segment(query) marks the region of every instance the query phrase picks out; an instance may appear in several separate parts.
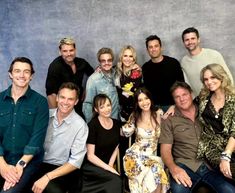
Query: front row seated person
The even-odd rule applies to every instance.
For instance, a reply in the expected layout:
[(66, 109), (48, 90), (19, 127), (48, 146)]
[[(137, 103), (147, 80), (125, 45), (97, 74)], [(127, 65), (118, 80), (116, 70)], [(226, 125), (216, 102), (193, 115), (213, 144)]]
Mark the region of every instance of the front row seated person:
[(111, 118), (112, 106), (111, 100), (104, 94), (99, 94), (94, 97), (93, 104), (93, 116), (92, 120), (88, 123), (89, 129), (89, 134), (87, 142), (87, 160), (85, 160), (82, 168), (83, 176), (83, 182), (82, 193), (95, 193), (99, 192), (112, 193), (122, 193), (122, 181), (120, 177), (118, 172), (114, 168), (114, 163), (116, 159), (119, 150), (120, 130), (121, 124), (118, 120)]
[(161, 154), (163, 162), (169, 170), (170, 174), (170, 184), (172, 193), (190, 193), (194, 191), (199, 183), (207, 184), (215, 193), (235, 193), (235, 186), (228, 182), (226, 178), (218, 171), (211, 168), (207, 162), (196, 158), (197, 156), (199, 142), (202, 130), (202, 127), (198, 119), (198, 108), (193, 102), (192, 89), (187, 83), (181, 82), (175, 82), (171, 88), (171, 92), (175, 103), (175, 113), (162, 122), (162, 129), (159, 142), (161, 145)]
[(57, 95), (56, 100), (58, 105), (57, 109), (50, 109), (50, 115), (49, 124), (44, 145), (45, 151), (43, 162), (40, 167), (37, 181), (33, 185), (32, 189), (34, 193), (74, 193), (79, 190), (80, 170), (84, 157), (86, 153), (86, 142), (88, 134), (88, 129), (87, 125), (83, 119), (75, 112), (74, 107), (78, 102), (79, 96), (79, 88), (75, 84), (71, 82), (67, 82), (62, 84)]
[(17, 57), (12, 62), (9, 69), (9, 76), (12, 81), (12, 85), (0, 94), (0, 193), (25, 193), (32, 188), (30, 183), (32, 178), (38, 169), (38, 165), (42, 162), (44, 152), (43, 149), (43, 144), (45, 137), (49, 117), (48, 104), (46, 98), (42, 96), (30, 88), (29, 84), (33, 77), (34, 71), (33, 64), (28, 58), (22, 57)]
[(126, 150), (126, 153), (123, 159), (124, 161), (124, 168), (125, 172), (128, 177), (129, 181), (129, 186), (131, 193), (143, 192), (148, 193), (166, 193), (169, 188), (169, 184), (168, 179), (164, 170), (163, 162), (160, 157), (156, 156), (157, 149), (158, 139), (160, 135), (160, 122), (161, 118), (162, 110), (155, 111), (154, 105), (149, 91), (144, 88), (140, 88), (135, 92), (134, 99), (134, 104), (135, 108), (128, 121), (122, 128), (122, 133), (127, 137), (131, 136), (135, 131), (135, 141), (131, 147)]

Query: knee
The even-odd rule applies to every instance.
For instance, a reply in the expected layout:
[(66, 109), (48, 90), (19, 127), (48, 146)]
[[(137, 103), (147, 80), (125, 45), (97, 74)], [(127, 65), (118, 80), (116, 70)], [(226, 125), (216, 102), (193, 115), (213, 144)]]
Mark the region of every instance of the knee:
[(171, 190), (171, 192), (176, 193), (190, 193), (191, 192), (191, 188), (183, 186), (182, 184), (178, 184), (175, 182), (170, 184)]

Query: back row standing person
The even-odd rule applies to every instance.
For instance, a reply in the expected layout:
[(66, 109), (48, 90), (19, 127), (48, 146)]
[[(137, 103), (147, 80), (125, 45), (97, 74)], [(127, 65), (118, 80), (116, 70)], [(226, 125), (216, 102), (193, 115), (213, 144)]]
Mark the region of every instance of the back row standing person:
[(134, 94), (137, 89), (142, 85), (142, 72), (141, 68), (137, 63), (137, 56), (136, 51), (131, 45), (127, 45), (122, 48), (120, 53), (119, 55), (119, 59), (116, 68), (117, 71), (115, 79), (115, 84), (117, 88), (120, 106), (120, 117), (121, 117), (123, 121), (127, 121), (130, 115), (134, 109)]
[(170, 105), (174, 104), (170, 91), (170, 88), (176, 80), (180, 81), (184, 81), (184, 77), (181, 68), (180, 63), (176, 59), (162, 54), (162, 44), (161, 40), (158, 36), (154, 35), (150, 35), (150, 36), (146, 38), (146, 46), (148, 53), (151, 58), (148, 62), (144, 63), (142, 67), (143, 79), (145, 87), (151, 92), (155, 106), (160, 107), (164, 111), (166, 111)]
[(72, 82), (76, 84), (79, 88), (80, 92), (79, 101), (77, 105), (75, 107), (75, 111), (83, 117), (82, 110), (82, 104), (84, 96), (83, 90), (84, 91), (83, 85), (85, 85), (84, 81), (85, 79), (85, 75), (90, 76), (94, 71), (92, 67), (90, 65), (85, 59), (76, 57), (76, 46), (75, 41), (71, 38), (64, 38), (60, 40), (59, 47), (60, 56), (59, 56), (53, 60), (51, 64), (49, 66), (46, 81), (46, 92), (48, 99), (49, 108), (55, 108), (57, 107), (56, 96), (58, 93), (59, 88), (63, 82)]
[(82, 110), (84, 114), (87, 123), (91, 120), (92, 116), (92, 108), (93, 98), (98, 94), (105, 94), (111, 99), (112, 105), (112, 112), (111, 117), (115, 119), (119, 119), (119, 101), (117, 91), (114, 83), (114, 79), (116, 71), (111, 67), (113, 67), (113, 63), (114, 55), (112, 49), (108, 48), (102, 48), (98, 51), (97, 56), (97, 58), (100, 64), (100, 70), (98, 70), (89, 77), (86, 86), (85, 101), (84, 99)]
[(6, 90), (0, 93), (0, 169), (0, 192), (17, 193), (27, 193), (31, 188), (31, 181), (33, 177), (38, 169), (38, 167), (42, 160), (44, 155), (43, 144), (45, 138), (49, 117), (48, 106), (46, 98), (42, 96), (30, 88), (29, 84), (33, 77), (34, 71), (33, 64), (28, 58), (22, 57), (18, 57), (13, 60), (8, 71), (10, 79), (12, 80), (12, 85)]
[(206, 65), (214, 63), (219, 64), (221, 65), (228, 74), (233, 84), (233, 77), (230, 71), (225, 62), (223, 57), (218, 51), (211, 49), (205, 48), (201, 48), (200, 45), (200, 38), (199, 33), (197, 29), (193, 27), (188, 27), (190, 28), (185, 29), (182, 34), (182, 40), (186, 49), (188, 50), (189, 54), (184, 56), (181, 61), (181, 66), (183, 70), (185, 77), (185, 81), (189, 83), (192, 88), (194, 96), (198, 96), (202, 87), (202, 84), (200, 80), (200, 73), (201, 69), (205, 67)]

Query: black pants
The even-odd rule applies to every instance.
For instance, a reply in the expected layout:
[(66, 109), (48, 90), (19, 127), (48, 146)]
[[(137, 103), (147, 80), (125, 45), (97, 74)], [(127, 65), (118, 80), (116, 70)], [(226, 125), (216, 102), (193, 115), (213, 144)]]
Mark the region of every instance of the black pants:
[[(80, 192), (81, 184), (80, 170), (78, 169), (68, 174), (54, 179), (49, 182), (47, 186), (43, 192), (44, 193), (78, 193)], [(49, 164), (45, 163), (42, 163), (40, 167), (40, 169), (38, 175), (37, 174), (38, 179), (47, 173), (59, 167), (59, 166)]]

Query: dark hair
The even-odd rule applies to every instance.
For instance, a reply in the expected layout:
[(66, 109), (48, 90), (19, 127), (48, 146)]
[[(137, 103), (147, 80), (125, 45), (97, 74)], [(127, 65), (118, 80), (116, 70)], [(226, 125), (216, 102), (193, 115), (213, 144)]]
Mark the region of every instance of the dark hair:
[(182, 41), (184, 41), (184, 35), (190, 33), (195, 33), (198, 39), (199, 37), (199, 33), (197, 29), (193, 27), (190, 27), (186, 29), (182, 32)]
[(158, 40), (158, 41), (161, 47), (162, 45), (162, 43), (160, 38), (156, 35), (151, 35), (147, 37), (145, 42), (146, 44), (146, 48), (148, 48), (148, 42), (154, 40)]
[(110, 98), (105, 94), (99, 94), (95, 96), (93, 100), (93, 106), (92, 111), (93, 113), (93, 117), (95, 117), (99, 114), (94, 110), (97, 109), (107, 101), (105, 100), (109, 100), (109, 101), (112, 106), (112, 102)]
[(156, 120), (157, 120), (156, 109), (154, 105), (151, 93), (144, 87), (140, 87), (142, 88), (137, 89), (134, 95), (134, 112), (133, 110), (131, 117), (132, 115), (135, 121), (135, 125), (137, 128), (137, 122), (141, 116), (141, 114), (142, 110), (140, 108), (138, 104), (138, 98), (141, 93), (145, 94), (150, 100), (151, 101), (150, 112), (151, 110), (151, 115), (154, 119), (156, 122), (156, 124), (158, 124)]
[(16, 62), (20, 62), (29, 64), (31, 69), (31, 74), (34, 74), (35, 72), (33, 66), (33, 64), (31, 60), (25, 57), (16, 57), (12, 62), (10, 65), (8, 72), (11, 73), (12, 73), (13, 67)]
[(66, 88), (70, 90), (75, 90), (76, 92), (76, 97), (79, 98), (80, 90), (76, 84), (72, 82), (64, 82), (66, 83), (62, 83), (60, 87), (59, 86), (58, 95), (59, 93), (62, 89)]
[(181, 88), (183, 88), (187, 90), (191, 93), (193, 92), (191, 88), (186, 82), (177, 81), (171, 86), (170, 91), (173, 96), (173, 93), (176, 89)]

